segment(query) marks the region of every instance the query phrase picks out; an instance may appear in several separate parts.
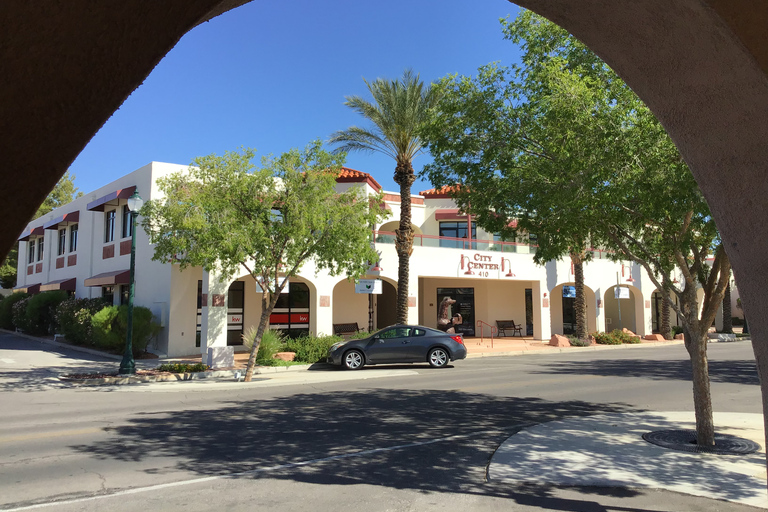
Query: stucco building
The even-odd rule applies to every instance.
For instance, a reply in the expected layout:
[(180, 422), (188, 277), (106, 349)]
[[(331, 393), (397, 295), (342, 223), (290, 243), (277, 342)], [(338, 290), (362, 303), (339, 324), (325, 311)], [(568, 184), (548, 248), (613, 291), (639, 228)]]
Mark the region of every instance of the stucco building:
[[(431, 189), (412, 196), (412, 221), (415, 232), (414, 247), (410, 262), (409, 323), (436, 327), (441, 299), (448, 296), (457, 301), (450, 312), (462, 314), (462, 323), (455, 328), (467, 337), (489, 336), (497, 320), (511, 320), (522, 325), (522, 335), (546, 340), (554, 333), (568, 333), (574, 330), (573, 293), (574, 276), (570, 260), (551, 261), (542, 266), (534, 264), (535, 235), (514, 242), (502, 241), (492, 233), (485, 232), (457, 208), (448, 191)], [(158, 177), (187, 170), (183, 165), (153, 162), (30, 223), (20, 237), (17, 289), (33, 293), (56, 289), (67, 290), (79, 297), (101, 297), (113, 305), (127, 302), (131, 231), (126, 199), (137, 189), (144, 200), (162, 198), (156, 185)], [(258, 323), (261, 306), (256, 284), (246, 271), (228, 280), (197, 267), (181, 271), (177, 265), (152, 260), (153, 249), (142, 229), (137, 230), (135, 304), (150, 308), (163, 327), (155, 348), (173, 357), (205, 352), (207, 347), (239, 345), (242, 330)], [(605, 252), (594, 250), (592, 261), (583, 266), (589, 332), (626, 328), (641, 335), (659, 330), (661, 297), (639, 264), (611, 261)], [(270, 319), (271, 327), (291, 332), (333, 333), (333, 324), (356, 322), (363, 329), (369, 325), (369, 296), (355, 292), (355, 282), (320, 271), (310, 262), (291, 280)], [(384, 192), (385, 207), (393, 214), (375, 229), (374, 240), (382, 259), (366, 278), (382, 280), (381, 294), (374, 295), (372, 319), (375, 329), (394, 324), (398, 261), (394, 241), (400, 207), (399, 194)], [(336, 179), (339, 192), (357, 186), (369, 193), (382, 191), (380, 185), (367, 173), (344, 168)], [(617, 287), (622, 289), (617, 300)]]

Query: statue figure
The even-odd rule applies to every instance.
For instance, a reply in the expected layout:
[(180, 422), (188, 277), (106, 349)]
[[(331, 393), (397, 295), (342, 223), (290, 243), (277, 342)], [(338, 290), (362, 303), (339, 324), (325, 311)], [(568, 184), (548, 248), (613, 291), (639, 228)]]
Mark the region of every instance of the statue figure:
[(461, 314), (457, 313), (451, 318), (450, 313), (450, 306), (455, 304), (455, 300), (448, 297), (444, 297), (441, 302), (438, 308), (438, 314), (437, 327), (438, 329), (447, 333), (456, 333), (454, 326), (462, 324), (463, 320)]

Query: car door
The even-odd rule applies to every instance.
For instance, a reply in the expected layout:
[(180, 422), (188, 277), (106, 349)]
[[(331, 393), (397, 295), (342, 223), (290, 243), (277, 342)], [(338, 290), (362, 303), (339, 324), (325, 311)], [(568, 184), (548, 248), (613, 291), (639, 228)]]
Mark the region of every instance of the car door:
[(427, 331), (422, 328), (415, 327), (410, 330), (407, 346), (410, 360), (414, 362), (422, 362), (426, 361), (427, 353), (428, 350), (434, 340), (427, 336)]
[(413, 360), (414, 355), (409, 353), (410, 347), (410, 339), (409, 341), (410, 328), (401, 326), (397, 326), (385, 330), (373, 337), (366, 350), (367, 358), (373, 363), (382, 363), (409, 362)]

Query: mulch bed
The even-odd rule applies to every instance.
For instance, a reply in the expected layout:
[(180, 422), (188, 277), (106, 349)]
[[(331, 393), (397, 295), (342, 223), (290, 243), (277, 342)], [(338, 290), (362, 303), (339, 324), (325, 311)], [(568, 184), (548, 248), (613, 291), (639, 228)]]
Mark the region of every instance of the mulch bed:
[[(122, 375), (116, 372), (110, 372), (108, 373), (76, 373), (63, 375), (64, 378), (73, 379), (98, 379), (114, 377), (126, 377), (130, 375)], [(147, 376), (170, 375), (172, 372), (163, 372), (155, 370), (136, 370), (135, 374), (131, 375), (140, 376)]]

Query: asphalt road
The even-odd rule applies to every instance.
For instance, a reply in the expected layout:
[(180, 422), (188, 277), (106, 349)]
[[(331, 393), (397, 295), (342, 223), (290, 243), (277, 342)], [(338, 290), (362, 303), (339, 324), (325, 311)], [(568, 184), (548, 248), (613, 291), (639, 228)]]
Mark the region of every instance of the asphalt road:
[[(526, 425), (599, 412), (692, 410), (689, 362), (683, 346), (472, 359), (439, 370), (411, 365), (365, 368), (358, 380), (334, 381), (340, 370), (318, 370), (314, 382), (284, 385), (175, 383), (138, 386), (75, 388), (60, 384), (54, 377), (58, 372), (117, 363), (82, 360), (82, 355), (41, 350), (41, 345), (0, 332), (0, 389), (3, 411), (0, 427), (0, 509), (83, 510), (278, 510), (282, 511), (409, 510), (712, 511), (756, 510), (746, 506), (657, 490), (606, 488), (564, 488), (542, 485), (511, 486), (486, 481), (486, 467), (497, 445)], [(760, 413), (760, 390), (750, 343), (720, 343), (709, 345), (714, 410), (719, 411)]]

